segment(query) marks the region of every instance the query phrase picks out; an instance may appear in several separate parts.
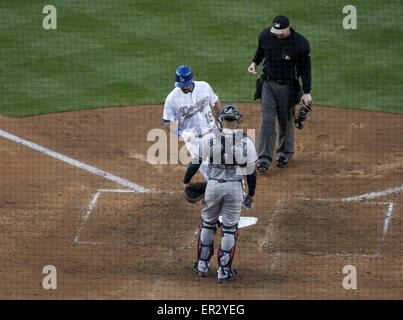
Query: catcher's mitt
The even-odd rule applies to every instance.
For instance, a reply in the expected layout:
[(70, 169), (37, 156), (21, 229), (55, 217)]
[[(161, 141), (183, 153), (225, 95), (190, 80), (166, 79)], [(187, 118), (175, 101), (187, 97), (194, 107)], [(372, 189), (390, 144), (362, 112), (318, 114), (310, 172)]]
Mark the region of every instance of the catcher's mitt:
[(298, 114), (298, 118), (295, 119), (295, 124), (296, 128), (301, 129), (303, 128), (303, 126), (302, 122), (306, 120), (310, 115), (312, 111), (312, 105), (310, 104), (306, 104), (302, 102)]
[(189, 186), (185, 188), (184, 193), (185, 199), (190, 202), (194, 203), (199, 201), (203, 199), (207, 184), (206, 182), (195, 182), (197, 183), (193, 183), (189, 184)]

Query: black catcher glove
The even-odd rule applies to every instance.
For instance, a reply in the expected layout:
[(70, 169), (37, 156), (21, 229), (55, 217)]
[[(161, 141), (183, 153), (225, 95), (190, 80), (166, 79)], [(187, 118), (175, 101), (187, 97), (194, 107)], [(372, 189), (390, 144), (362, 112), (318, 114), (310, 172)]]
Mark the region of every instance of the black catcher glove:
[(298, 118), (295, 119), (295, 124), (296, 128), (301, 129), (303, 128), (303, 126), (302, 122), (306, 120), (311, 115), (312, 109), (312, 105), (310, 104), (306, 104), (302, 102), (298, 114)]
[(190, 202), (194, 203), (199, 201), (203, 199), (207, 184), (207, 182), (194, 182), (196, 183), (191, 183), (185, 188), (184, 193), (185, 199)]

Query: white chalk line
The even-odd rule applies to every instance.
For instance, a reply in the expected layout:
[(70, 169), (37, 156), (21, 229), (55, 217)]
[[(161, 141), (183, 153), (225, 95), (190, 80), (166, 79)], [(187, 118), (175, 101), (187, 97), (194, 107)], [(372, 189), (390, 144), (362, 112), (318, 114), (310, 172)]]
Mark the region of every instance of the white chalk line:
[(93, 241), (78, 241), (73, 243), (78, 244), (96, 245), (100, 245), (104, 246), (109, 245), (108, 243)]
[(341, 198), (340, 199), (328, 198), (320, 198), (316, 197), (312, 198), (302, 197), (296, 199), (307, 200), (328, 201), (339, 201), (344, 202), (357, 201), (374, 199), (380, 197), (395, 193), (399, 193), (399, 192), (403, 191), (403, 185), (395, 187), (391, 188), (390, 188), (380, 191), (368, 193), (365, 193), (357, 196)]
[(382, 238), (379, 244), (378, 249), (378, 253), (380, 253), (382, 247), (384, 242), (385, 242), (385, 238), (388, 231), (388, 228), (390, 220), (391, 220), (394, 207), (395, 203), (393, 202), (389, 202), (387, 203), (388, 207), (386, 216), (384, 220), (383, 233)]
[[(81, 243), (102, 244), (97, 242), (88, 242), (78, 241), (81, 232), (84, 228), (86, 223), (101, 192), (150, 192), (150, 190), (127, 180), (116, 176), (110, 173), (71, 158), (29, 141), (2, 130), (0, 130), (0, 136), (45, 154), (76, 167), (83, 169), (91, 173), (104, 177), (104, 178), (129, 188), (133, 190), (99, 190), (94, 197), (90, 204), (90, 206), (83, 218), (83, 221), (79, 231), (75, 238), (75, 243)], [(339, 199), (334, 199), (312, 198), (310, 200), (343, 201), (344, 202), (366, 200), (384, 196), (402, 191), (403, 189), (403, 185), (396, 187), (387, 189), (382, 191), (367, 193), (361, 195)], [(384, 241), (388, 228), (389, 222), (391, 219), (394, 206), (393, 201), (388, 204), (388, 210), (387, 215), (384, 221), (383, 237), (382, 238)], [(267, 236), (260, 244), (259, 249), (265, 244)], [(273, 221), (278, 212), (276, 211), (271, 220)], [(282, 201), (278, 200), (277, 205)], [(268, 223), (272, 225), (272, 221)], [(266, 235), (269, 234), (267, 230)]]
[(272, 228), (273, 222), (279, 211), (279, 207), (280, 203), (284, 200), (281, 199), (279, 200), (278, 200), (276, 204), (276, 208), (268, 223), (268, 226), (265, 231), (265, 235), (259, 244), (259, 249), (262, 250), (263, 245), (267, 242), (269, 233), (270, 233), (270, 229)]
[[(74, 238), (74, 244), (93, 245), (114, 245), (108, 242), (96, 241), (84, 241), (80, 240), (82, 233), (85, 229), (90, 216), (92, 213), (99, 198), (102, 193), (136, 193), (139, 191), (127, 189), (99, 189), (95, 194), (91, 201), (87, 210), (85, 214), (83, 215), (81, 224), (79, 229), (77, 233)], [(151, 191), (150, 189), (149, 193), (162, 193), (162, 191)], [(168, 192), (171, 194), (172, 192)]]
[(189, 245), (188, 245), (183, 248), (188, 249), (194, 248), (193, 247), (193, 246), (197, 238), (197, 236), (199, 232), (199, 227), (198, 227), (193, 234), (192, 239)]
[[(361, 204), (370, 204), (387, 205), (387, 211), (383, 223), (383, 227), (382, 236), (379, 242), (378, 246), (377, 253), (373, 255), (367, 255), (370, 256), (380, 256), (380, 250), (382, 246), (388, 231), (389, 224), (392, 217), (393, 211), (395, 204), (394, 202), (383, 202), (365, 201)], [(361, 195), (361, 196), (339, 199), (335, 199), (313, 198), (296, 198), (297, 200), (314, 201), (344, 202), (348, 201), (349, 202), (355, 201), (355, 202), (364, 200), (365, 199), (369, 200), (386, 195), (382, 192), (371, 193), (371, 198), (367, 198), (370, 194)], [(395, 188), (396, 191), (399, 188)], [(392, 190), (391, 188), (387, 190)], [(360, 256), (365, 256), (364, 254)]]
[(78, 243), (81, 232), (83, 231), (91, 213), (92, 212), (101, 192), (99, 190), (95, 195), (90, 203), (90, 205), (85, 215), (83, 216), (81, 225), (74, 239), (74, 243)]
[[(267, 242), (269, 233), (273, 226), (273, 222), (279, 211), (279, 209), (280, 203), (284, 200), (280, 199), (279, 199), (276, 204), (276, 208), (268, 223), (268, 226), (265, 231), (265, 235), (261, 242), (259, 244), (259, 250), (262, 251), (262, 249), (263, 245)], [(273, 257), (271, 265), (271, 270), (273, 273), (277, 265), (279, 256), (280, 256), (280, 252), (276, 252)]]
[(160, 279), (156, 281), (151, 291), (150, 296), (151, 300), (156, 300), (155, 293), (159, 291), (158, 290), (160, 286), (162, 281)]
[(139, 193), (151, 192), (151, 190), (105, 171), (76, 160), (32, 142), (19, 137), (2, 130), (0, 130), (0, 136), (25, 146), (54, 158), (78, 168), (85, 170), (93, 174), (103, 177), (108, 180), (112, 181), (125, 187), (130, 188), (130, 190), (104, 189), (100, 189), (94, 196), (87, 211), (83, 216), (81, 225), (74, 239), (74, 243), (98, 245), (106, 244), (105, 243), (99, 242), (79, 241), (80, 236), (85, 227), (99, 197), (102, 192), (109, 192), (126, 193), (141, 192)]
[(392, 188), (389, 188), (385, 190), (376, 192), (368, 193), (357, 196), (344, 198), (340, 199), (340, 201), (358, 201), (362, 200), (373, 199), (379, 197), (385, 196), (393, 193), (397, 193), (401, 191), (403, 191), (403, 185), (400, 186)]
[(102, 242), (84, 241), (79, 241), (81, 234), (85, 228), (88, 220), (90, 216), (94, 209), (96, 203), (101, 193), (135, 193), (138, 191), (132, 190), (110, 189), (100, 189), (94, 196), (91, 202), (87, 211), (83, 216), (81, 225), (74, 239), (74, 243), (78, 244), (82, 244), (103, 245), (107, 245), (107, 243)]
[(271, 265), (271, 270), (273, 273), (277, 265), (280, 254), (280, 252), (276, 252), (273, 257)]
[[(291, 251), (278, 251), (274, 254), (278, 256), (273, 259), (279, 258), (277, 257), (281, 255), (279, 254), (289, 255), (304, 256), (304, 257), (308, 256), (321, 257), (344, 257), (349, 258), (347, 257), (368, 258), (379, 258), (380, 254), (376, 253), (372, 254), (348, 253), (329, 253), (321, 252), (309, 251), (305, 252)], [(271, 269), (274, 270), (275, 266), (274, 267), (272, 263)]]
[[(284, 252), (277, 251), (274, 255), (271, 265), (271, 271), (274, 271), (281, 253), (288, 254), (295, 254), (319, 256), (329, 256), (352, 257), (378, 258), (381, 254), (381, 249), (385, 240), (390, 222), (391, 221), (395, 204), (394, 202), (380, 202), (366, 201), (365, 204), (380, 204), (387, 205), (387, 212), (383, 224), (383, 230), (381, 239), (379, 241), (376, 253), (372, 254), (344, 253), (309, 252), (300, 253)], [(403, 185), (401, 186), (395, 187), (380, 191), (362, 194), (357, 196), (341, 198), (342, 199), (313, 198), (309, 198), (303, 197), (294, 199), (300, 200), (315, 201), (332, 201), (347, 202), (369, 200), (395, 193), (403, 191)], [(263, 245), (267, 242), (269, 233), (274, 221), (274, 218), (278, 215), (280, 202), (288, 199), (281, 199), (277, 201), (275, 212), (271, 218), (266, 229), (266, 233), (259, 245), (259, 249), (262, 250)]]
[(59, 160), (81, 169), (85, 170), (93, 174), (101, 176), (109, 180), (136, 191), (139, 192), (149, 192), (148, 188), (145, 188), (127, 180), (116, 176), (108, 172), (99, 169), (76, 160), (56, 152), (34, 143), (26, 140), (4, 131), (0, 129), (0, 136), (40, 152)]

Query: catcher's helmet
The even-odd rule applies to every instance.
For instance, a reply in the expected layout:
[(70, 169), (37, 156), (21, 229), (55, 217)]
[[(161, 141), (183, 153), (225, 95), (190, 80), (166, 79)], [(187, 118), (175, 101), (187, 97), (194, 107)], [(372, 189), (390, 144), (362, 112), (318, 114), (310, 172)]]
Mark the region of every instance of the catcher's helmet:
[(238, 120), (238, 126), (244, 116), (241, 114), (240, 113), (238, 107), (233, 104), (228, 104), (224, 106), (220, 113), (219, 118), (219, 125), (221, 129), (222, 127), (222, 121), (223, 119), (230, 120)]
[(181, 88), (186, 87), (190, 85), (193, 85), (193, 73), (192, 69), (188, 66), (186, 65), (182, 65), (177, 68), (175, 74), (175, 86)]

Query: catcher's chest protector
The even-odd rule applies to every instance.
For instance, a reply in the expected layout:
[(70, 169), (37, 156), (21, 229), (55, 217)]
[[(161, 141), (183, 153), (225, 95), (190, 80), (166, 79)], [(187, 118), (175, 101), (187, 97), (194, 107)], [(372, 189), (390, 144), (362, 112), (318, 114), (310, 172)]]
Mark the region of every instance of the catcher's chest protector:
[(243, 139), (241, 138), (247, 137), (245, 133), (241, 132), (242, 135), (238, 134), (225, 134), (221, 133), (217, 138), (216, 136), (217, 143), (215, 144), (213, 138), (210, 144), (210, 163), (219, 167), (225, 168), (226, 167), (233, 167), (238, 165), (236, 158), (236, 145), (237, 141)]

